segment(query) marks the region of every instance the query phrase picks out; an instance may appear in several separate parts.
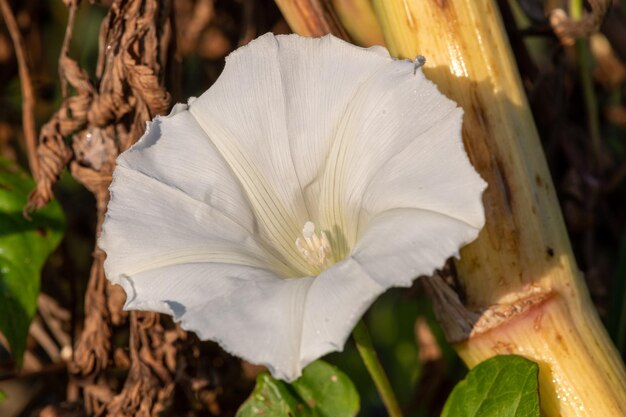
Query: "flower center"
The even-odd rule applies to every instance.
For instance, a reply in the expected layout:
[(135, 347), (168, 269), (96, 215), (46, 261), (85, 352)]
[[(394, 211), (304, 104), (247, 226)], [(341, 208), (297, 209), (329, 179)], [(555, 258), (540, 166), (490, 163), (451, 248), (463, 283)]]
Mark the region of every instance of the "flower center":
[(302, 232), (302, 237), (298, 237), (295, 242), (296, 246), (304, 259), (310, 264), (318, 268), (322, 268), (325, 267), (332, 256), (332, 249), (326, 233), (323, 230), (318, 233), (315, 232), (315, 225), (312, 221), (307, 221), (304, 226)]

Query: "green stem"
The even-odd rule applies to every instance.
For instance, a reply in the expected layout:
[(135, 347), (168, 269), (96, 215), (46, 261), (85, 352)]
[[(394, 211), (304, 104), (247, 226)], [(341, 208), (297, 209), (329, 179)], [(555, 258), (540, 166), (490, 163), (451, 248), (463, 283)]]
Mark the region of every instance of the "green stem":
[[(597, 101), (593, 84), (592, 65), (592, 58), (589, 43), (589, 39), (576, 39), (576, 47), (580, 71), (580, 77), (585, 104), (588, 129), (591, 141), (592, 152), (596, 163), (599, 164), (601, 156), (601, 139), (600, 126), (597, 105)], [(570, 4), (570, 15), (573, 20), (577, 21), (582, 19), (584, 14), (583, 0), (572, 0)]]
[(614, 282), (615, 291), (613, 297), (608, 322), (609, 331), (620, 352), (624, 349), (626, 338), (626, 283), (623, 278), (626, 277), (626, 233), (624, 233), (621, 242), (619, 252), (617, 265)]
[(367, 328), (363, 320), (360, 320), (353, 331), (353, 335), (358, 351), (372, 379), (387, 410), (390, 417), (402, 417), (402, 413), (394, 392), (384, 371), (374, 348)]

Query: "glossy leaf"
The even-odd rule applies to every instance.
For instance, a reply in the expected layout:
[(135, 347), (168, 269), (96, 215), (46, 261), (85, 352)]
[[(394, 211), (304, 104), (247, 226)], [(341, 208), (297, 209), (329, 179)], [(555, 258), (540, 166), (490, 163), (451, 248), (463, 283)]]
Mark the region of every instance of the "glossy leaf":
[(538, 365), (520, 356), (510, 355), (505, 355), (492, 358), (480, 364), (470, 371), (466, 379), (457, 384), (447, 401), (441, 417), (540, 417), (538, 386)]
[(41, 210), (32, 214), (30, 220), (23, 216), (22, 211), (29, 193), (35, 185), (32, 179), (14, 164), (0, 159), (0, 330), (7, 339), (17, 363), (21, 363), (29, 326), (35, 312), (41, 270), (48, 256), (56, 247), (61, 239), (64, 226), (64, 219), (62, 209), (58, 203), (53, 202)]
[(352, 382), (346, 375), (337, 368), (325, 362), (318, 360), (304, 369), (301, 377), (290, 384), (275, 379), (265, 372), (258, 376), (255, 388), (251, 395), (241, 407), (237, 413), (237, 417), (255, 417), (260, 415), (281, 417), (286, 416), (321, 417), (348, 417), (355, 416), (359, 409), (359, 398)]

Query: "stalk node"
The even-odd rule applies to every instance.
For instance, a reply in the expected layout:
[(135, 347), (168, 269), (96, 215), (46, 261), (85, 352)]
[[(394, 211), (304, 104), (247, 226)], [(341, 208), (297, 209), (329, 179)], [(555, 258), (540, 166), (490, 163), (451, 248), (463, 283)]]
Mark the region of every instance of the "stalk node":
[(438, 320), (442, 323), (442, 327), (449, 343), (457, 343), (469, 340), (516, 319), (533, 309), (540, 306), (549, 299), (555, 296), (554, 291), (534, 284), (525, 286), (520, 292), (509, 294), (500, 303), (484, 308), (472, 309), (463, 304), (459, 296), (446, 282), (441, 274), (437, 273), (430, 277), (425, 279), (424, 284), (427, 291), (433, 300), (433, 307)]

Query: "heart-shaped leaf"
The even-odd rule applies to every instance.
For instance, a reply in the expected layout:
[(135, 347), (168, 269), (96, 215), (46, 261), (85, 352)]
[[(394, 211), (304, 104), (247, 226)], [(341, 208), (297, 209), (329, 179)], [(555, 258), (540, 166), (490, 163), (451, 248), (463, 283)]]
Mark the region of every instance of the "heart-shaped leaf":
[(35, 313), (41, 270), (48, 256), (56, 247), (62, 238), (64, 226), (64, 217), (59, 203), (52, 202), (42, 209), (32, 214), (31, 219), (26, 219), (21, 212), (27, 201), (28, 195), (35, 185), (33, 180), (13, 163), (0, 159), (0, 331), (6, 336), (17, 364), (21, 363), (29, 326)]
[(505, 355), (492, 358), (480, 364), (471, 370), (465, 379), (457, 384), (448, 399), (443, 410), (442, 417), (540, 417), (540, 411), (538, 385), (538, 365), (520, 356), (512, 355)]
[(257, 417), (261, 415), (275, 417), (301, 416), (306, 417), (352, 417), (356, 415), (359, 409), (359, 397), (351, 380), (337, 368), (319, 359), (305, 368), (301, 377), (290, 384), (274, 379), (267, 373), (263, 373), (258, 376), (255, 388), (251, 395), (242, 405), (237, 413), (237, 417)]

